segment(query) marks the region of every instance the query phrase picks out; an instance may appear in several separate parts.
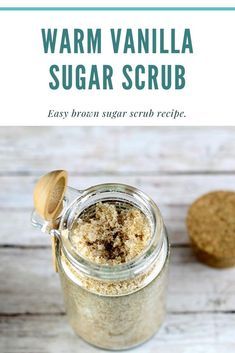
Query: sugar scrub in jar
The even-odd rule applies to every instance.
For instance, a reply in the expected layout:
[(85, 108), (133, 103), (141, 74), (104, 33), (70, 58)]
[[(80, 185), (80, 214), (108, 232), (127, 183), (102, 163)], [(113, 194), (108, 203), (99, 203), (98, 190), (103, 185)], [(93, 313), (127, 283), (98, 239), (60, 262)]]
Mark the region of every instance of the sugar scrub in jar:
[[(169, 244), (163, 220), (158, 207), (149, 197), (139, 190), (130, 186), (116, 183), (96, 185), (83, 191), (74, 190), (68, 187), (63, 199), (63, 207), (57, 219), (57, 227), (53, 228), (49, 221), (43, 229), (50, 232), (56, 239), (55, 251), (56, 255), (56, 264), (60, 277), (66, 311), (70, 324), (75, 332), (83, 339), (91, 344), (101, 348), (117, 350), (130, 348), (138, 345), (149, 339), (157, 332), (164, 320), (166, 311), (166, 295), (169, 255)], [(33, 218), (33, 224), (37, 226), (42, 222), (35, 211)]]

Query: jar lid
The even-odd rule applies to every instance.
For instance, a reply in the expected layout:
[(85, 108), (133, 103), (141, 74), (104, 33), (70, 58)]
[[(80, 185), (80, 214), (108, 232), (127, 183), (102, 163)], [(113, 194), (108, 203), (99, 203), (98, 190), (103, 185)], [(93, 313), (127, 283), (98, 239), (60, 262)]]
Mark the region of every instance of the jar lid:
[(194, 250), (199, 260), (213, 267), (229, 267), (235, 265), (235, 192), (227, 191), (214, 191), (202, 196), (193, 203), (189, 209), (187, 219), (187, 226), (190, 239)]

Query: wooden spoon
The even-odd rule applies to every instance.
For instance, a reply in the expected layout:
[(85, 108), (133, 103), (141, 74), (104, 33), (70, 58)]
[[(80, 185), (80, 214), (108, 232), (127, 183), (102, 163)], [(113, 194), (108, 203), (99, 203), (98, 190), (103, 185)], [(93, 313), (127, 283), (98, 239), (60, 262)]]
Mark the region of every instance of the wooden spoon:
[[(49, 173), (41, 177), (38, 181), (34, 189), (34, 205), (36, 210), (41, 217), (46, 220), (53, 222), (61, 212), (63, 205), (63, 198), (66, 190), (67, 184), (67, 172), (63, 170), (57, 170)], [(58, 267), (56, 257), (56, 249), (58, 245), (58, 240), (53, 235), (51, 239), (52, 243), (52, 257), (53, 265), (55, 272), (58, 272)]]
[(61, 211), (62, 207), (63, 198), (66, 190), (67, 184), (67, 178), (68, 176), (66, 170), (55, 170), (41, 177), (38, 181), (34, 189), (34, 205), (36, 210), (41, 217), (46, 220), (49, 221), (55, 220)]

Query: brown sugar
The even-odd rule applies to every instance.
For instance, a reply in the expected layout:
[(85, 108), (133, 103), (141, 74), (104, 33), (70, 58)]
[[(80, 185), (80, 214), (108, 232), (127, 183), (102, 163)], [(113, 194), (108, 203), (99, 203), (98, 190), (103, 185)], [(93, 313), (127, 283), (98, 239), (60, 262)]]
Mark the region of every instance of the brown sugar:
[(189, 235), (194, 249), (199, 259), (209, 265), (216, 267), (227, 267), (235, 265), (235, 192), (223, 191), (215, 191), (202, 196), (192, 204), (188, 212), (187, 223)]
[(150, 238), (151, 231), (148, 219), (140, 210), (132, 206), (128, 208), (123, 208), (117, 207), (117, 205), (106, 202), (104, 203), (97, 203), (91, 217), (79, 217), (74, 226), (71, 236), (71, 241), (75, 249), (80, 255), (89, 260), (96, 263), (114, 265), (127, 262), (139, 255), (146, 247)]

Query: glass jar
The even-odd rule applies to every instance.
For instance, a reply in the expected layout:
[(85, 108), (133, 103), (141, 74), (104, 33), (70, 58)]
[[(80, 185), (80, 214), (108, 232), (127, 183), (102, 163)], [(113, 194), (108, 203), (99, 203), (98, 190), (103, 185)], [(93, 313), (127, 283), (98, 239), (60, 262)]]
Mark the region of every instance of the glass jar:
[[(56, 264), (60, 277), (66, 310), (70, 324), (76, 333), (87, 342), (101, 348), (117, 350), (130, 348), (139, 345), (154, 335), (163, 322), (165, 316), (166, 292), (169, 256), (169, 243), (162, 217), (155, 203), (146, 195), (138, 189), (122, 184), (101, 184), (82, 191), (68, 188), (64, 201), (64, 206), (61, 214), (56, 223), (43, 222), (34, 211), (32, 221), (33, 225), (40, 228), (45, 232), (49, 232), (56, 238)], [(127, 263), (115, 265), (101, 265), (92, 263), (75, 252), (70, 238), (74, 223), (81, 215), (87, 212), (92, 213), (97, 202), (104, 202), (115, 203), (117, 209), (133, 206), (141, 210), (148, 219), (151, 229), (151, 238), (145, 250), (137, 257)]]

